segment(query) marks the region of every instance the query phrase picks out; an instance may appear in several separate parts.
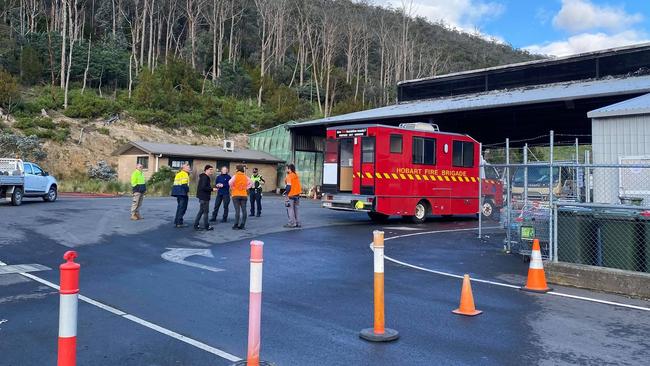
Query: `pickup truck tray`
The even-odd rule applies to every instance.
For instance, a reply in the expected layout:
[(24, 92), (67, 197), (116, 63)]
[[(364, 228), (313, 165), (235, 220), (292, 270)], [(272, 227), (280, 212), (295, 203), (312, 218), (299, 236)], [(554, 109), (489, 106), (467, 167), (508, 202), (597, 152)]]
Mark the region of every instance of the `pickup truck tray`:
[(6, 186), (4, 185), (11, 186), (20, 185), (24, 185), (24, 176), (12, 176), (0, 175), (0, 186)]

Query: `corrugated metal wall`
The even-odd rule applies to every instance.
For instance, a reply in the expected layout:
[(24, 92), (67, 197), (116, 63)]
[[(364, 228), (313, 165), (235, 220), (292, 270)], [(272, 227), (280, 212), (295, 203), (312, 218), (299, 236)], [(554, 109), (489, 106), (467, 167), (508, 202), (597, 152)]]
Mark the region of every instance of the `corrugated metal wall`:
[[(321, 184), (322, 180), (323, 158), (323, 152), (318, 152), (298, 151), (302, 148), (317, 149), (323, 150), (324, 146), (324, 138), (311, 138), (302, 136), (298, 136), (298, 144), (295, 159), (296, 169), (301, 181), (304, 192), (308, 192), (310, 188)], [(272, 128), (249, 135), (249, 148), (255, 150), (267, 152), (275, 156), (288, 162), (291, 162), (291, 138), (290, 133), (286, 127), (287, 123)], [(281, 164), (278, 168), (278, 185), (282, 188), (285, 176), (285, 166)]]
[[(619, 164), (619, 158), (628, 156), (650, 156), (650, 114), (644, 115), (634, 115), (617, 117), (599, 118), (592, 120), (592, 138), (593, 164)], [(611, 169), (595, 169), (593, 178), (594, 202), (612, 203), (618, 202), (619, 188), (618, 177), (613, 176)]]

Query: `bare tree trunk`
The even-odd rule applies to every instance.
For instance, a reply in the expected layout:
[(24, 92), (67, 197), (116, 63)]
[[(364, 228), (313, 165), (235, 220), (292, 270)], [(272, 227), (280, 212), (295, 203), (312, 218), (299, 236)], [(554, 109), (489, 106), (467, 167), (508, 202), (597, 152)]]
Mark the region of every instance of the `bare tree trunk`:
[(144, 54), (146, 31), (146, 22), (148, 7), (148, 0), (144, 0), (143, 6), (142, 11), (143, 9), (142, 16), (141, 25), (140, 48), (140, 52), (139, 65), (141, 68), (144, 64)]
[(67, 17), (68, 0), (62, 0), (62, 23), (63, 23), (61, 31), (62, 42), (61, 51), (60, 79), (60, 85), (61, 89), (64, 89), (66, 85), (65, 69), (66, 63), (66, 47), (67, 25), (67, 21), (68, 15)]
[(89, 39), (88, 48), (87, 58), (87, 62), (86, 67), (84, 73), (83, 84), (81, 92), (81, 94), (83, 94), (85, 90), (87, 81), (87, 77), (89, 69), (90, 58), (91, 52), (92, 38), (92, 34)]
[(72, 63), (74, 43), (76, 38), (79, 31), (79, 24), (77, 4), (77, 0), (73, 0), (74, 2), (74, 19), (72, 18), (73, 14), (73, 9), (68, 1), (68, 11), (70, 18), (71, 31), (70, 34), (70, 47), (68, 59), (67, 69), (65, 81), (64, 96), (64, 109), (67, 109), (68, 103), (68, 95), (69, 87), (70, 71)]
[(116, 37), (116, 10), (115, 1), (117, 0), (111, 0), (112, 6), (112, 34), (114, 40)]
[(153, 32), (154, 20), (154, 14), (155, 0), (151, 0), (151, 7), (149, 13), (149, 45), (148, 52), (147, 67), (151, 69), (152, 73), (153, 71), (153, 48), (154, 50), (153, 38), (154, 30)]

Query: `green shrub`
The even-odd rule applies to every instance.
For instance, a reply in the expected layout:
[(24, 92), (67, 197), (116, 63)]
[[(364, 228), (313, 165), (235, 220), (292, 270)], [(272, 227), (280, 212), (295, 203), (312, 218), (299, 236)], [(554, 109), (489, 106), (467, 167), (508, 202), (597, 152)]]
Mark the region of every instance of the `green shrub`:
[(97, 129), (98, 132), (103, 135), (108, 135), (110, 134), (110, 130), (109, 129), (104, 127), (101, 127)]
[(173, 183), (174, 178), (175, 176), (175, 172), (171, 170), (168, 166), (161, 166), (158, 171), (153, 174), (148, 181), (147, 185), (153, 185), (159, 183)]
[(141, 110), (135, 109), (137, 110), (129, 110), (129, 114), (134, 118), (140, 123), (157, 125), (164, 127), (174, 127), (172, 120), (172, 116), (167, 112), (159, 110), (151, 110), (147, 109)]
[(53, 132), (53, 136), (51, 138), (53, 141), (60, 142), (60, 143), (66, 141), (70, 136), (70, 132), (69, 128), (61, 128), (63, 129), (58, 129)]
[(88, 91), (82, 94), (80, 91), (75, 90), (69, 93), (69, 103), (68, 107), (64, 112), (65, 115), (71, 118), (95, 118), (103, 116), (106, 117), (112, 114), (119, 112), (119, 108), (115, 102), (109, 99), (101, 97), (91, 91)]
[(33, 115), (40, 114), (41, 110), (56, 110), (62, 108), (64, 99), (63, 90), (58, 87), (46, 86), (48, 87), (40, 87), (32, 89), (32, 92), (35, 96), (24, 101), (20, 107), (20, 110), (27, 115)]

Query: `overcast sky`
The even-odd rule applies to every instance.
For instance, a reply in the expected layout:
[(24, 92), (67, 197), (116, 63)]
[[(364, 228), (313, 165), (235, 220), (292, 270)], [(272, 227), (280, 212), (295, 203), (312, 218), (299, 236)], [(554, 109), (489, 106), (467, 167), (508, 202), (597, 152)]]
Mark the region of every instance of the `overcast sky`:
[[(518, 48), (523, 48), (532, 52), (560, 56), (645, 42), (650, 42), (650, 0), (404, 0), (407, 4), (412, 1), (413, 13), (434, 20), (442, 20), (448, 24), (472, 32), (476, 30), (488, 37), (492, 37), (509, 43)], [(402, 0), (368, 0), (378, 5), (397, 7), (402, 7)]]

